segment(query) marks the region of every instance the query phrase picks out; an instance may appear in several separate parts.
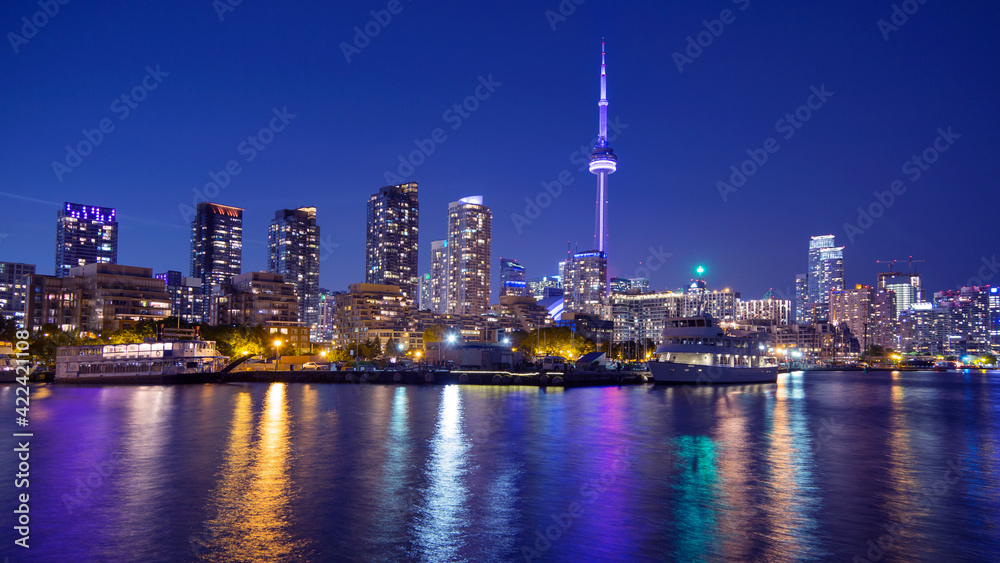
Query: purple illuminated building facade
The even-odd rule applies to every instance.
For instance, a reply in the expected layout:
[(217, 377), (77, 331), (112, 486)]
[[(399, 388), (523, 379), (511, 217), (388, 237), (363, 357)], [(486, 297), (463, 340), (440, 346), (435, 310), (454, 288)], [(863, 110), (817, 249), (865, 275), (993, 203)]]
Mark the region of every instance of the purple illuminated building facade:
[(57, 221), (55, 275), (60, 278), (68, 276), (70, 268), (94, 263), (117, 264), (117, 244), (118, 226), (115, 209), (65, 202), (62, 208), (57, 213)]
[(602, 39), (601, 88), (601, 94), (599, 102), (599, 131), (598, 140), (589, 160), (589, 171), (598, 176), (595, 234), (595, 246), (596, 250), (603, 253), (607, 253), (608, 229), (608, 176), (616, 171), (617, 165), (617, 157), (609, 146), (607, 135), (607, 111), (608, 101), (606, 95), (606, 71), (604, 42)]

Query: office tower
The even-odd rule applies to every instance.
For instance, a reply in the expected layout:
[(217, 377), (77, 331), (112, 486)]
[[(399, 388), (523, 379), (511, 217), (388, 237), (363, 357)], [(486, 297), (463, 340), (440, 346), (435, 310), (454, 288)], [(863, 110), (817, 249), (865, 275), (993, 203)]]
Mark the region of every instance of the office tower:
[(185, 277), (178, 271), (169, 271), (164, 273), (156, 274), (154, 278), (163, 280), (171, 302), (171, 315), (177, 317), (186, 322), (194, 324), (202, 322), (202, 315), (206, 307), (205, 301), (206, 297), (203, 290), (202, 279)]
[(500, 257), (500, 296), (527, 296), (527, 285), (525, 277), (525, 268), (515, 260)]
[(604, 306), (607, 294), (607, 259), (605, 253), (597, 250), (577, 253), (566, 263), (565, 276), (563, 280), (564, 302), (564, 309), (566, 313), (579, 313), (600, 316), (604, 315)]
[[(823, 265), (821, 261), (821, 250), (833, 248), (835, 239), (834, 235), (826, 235), (824, 236), (814, 236), (810, 238), (808, 256), (808, 286), (807, 303), (817, 303), (828, 302), (824, 297), (820, 282), (822, 278)], [(828, 299), (828, 291), (826, 296)]]
[(35, 274), (36, 266), (32, 264), (5, 262), (0, 262), (0, 318), (15, 318), (19, 319), (24, 317), (24, 310), (27, 296), (29, 276)]
[(911, 308), (912, 304), (925, 302), (919, 274), (913, 273), (891, 272), (877, 273), (877, 287), (879, 291), (887, 291), (895, 293), (896, 309), (895, 313), (897, 320), (901, 312)]
[(99, 207), (65, 202), (63, 206), (57, 213), (57, 222), (55, 275), (60, 278), (68, 275), (70, 268), (94, 263), (117, 264), (118, 225), (114, 208)]
[(436, 313), (445, 313), (448, 309), (449, 273), (450, 275), (448, 249), (446, 240), (431, 241), (430, 263), (430, 302), (427, 308)]
[(302, 207), (294, 210), (284, 209), (278, 210), (270, 224), (268, 234), (268, 255), (267, 272), (282, 275), (285, 281), (294, 285), (298, 299), (298, 319), (308, 326), (319, 325), (319, 283), (320, 229), (316, 222), (316, 207)]
[(366, 267), (365, 283), (381, 284), (398, 286), (410, 304), (416, 304), (418, 296), (418, 185), (414, 182), (384, 187), (369, 198), (367, 205)]
[(842, 290), (844, 286), (843, 247), (834, 247), (834, 235), (811, 236), (809, 247), (808, 295), (805, 314), (815, 320), (824, 321), (829, 318), (829, 297), (831, 291)]
[(608, 235), (608, 176), (616, 171), (617, 165), (617, 158), (614, 152), (610, 147), (607, 136), (607, 112), (608, 102), (606, 94), (606, 79), (605, 46), (602, 38), (602, 56), (600, 82), (599, 119), (599, 131), (597, 143), (589, 159), (589, 171), (596, 175), (598, 180), (596, 217), (595, 226), (595, 246), (597, 252), (605, 253), (606, 258)]
[(808, 274), (797, 274), (795, 281), (795, 324), (805, 324), (809, 322), (808, 311)]
[(191, 277), (202, 279), (205, 290), (205, 296), (209, 295), (211, 286), (228, 284), (234, 276), (241, 273), (242, 232), (242, 208), (206, 202), (199, 202), (197, 208), (196, 215), (192, 223), (191, 246)]
[(482, 196), (470, 196), (449, 204), (447, 245), (449, 270), (448, 281), (448, 305), (447, 312), (454, 314), (481, 314), (489, 312), (490, 298), (490, 269), (492, 212), (483, 202)]

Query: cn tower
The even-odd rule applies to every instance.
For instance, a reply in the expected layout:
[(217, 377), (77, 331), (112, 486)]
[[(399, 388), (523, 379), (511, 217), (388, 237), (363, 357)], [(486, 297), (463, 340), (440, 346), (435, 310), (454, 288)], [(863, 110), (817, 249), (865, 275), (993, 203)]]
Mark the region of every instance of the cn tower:
[(598, 177), (597, 190), (597, 201), (595, 235), (595, 246), (598, 251), (607, 253), (608, 227), (608, 176), (616, 171), (617, 165), (617, 158), (612, 148), (609, 147), (607, 135), (607, 109), (608, 103), (606, 93), (606, 72), (604, 39), (602, 37), (602, 55), (600, 81), (599, 120), (599, 133), (597, 143), (589, 159), (589, 170)]

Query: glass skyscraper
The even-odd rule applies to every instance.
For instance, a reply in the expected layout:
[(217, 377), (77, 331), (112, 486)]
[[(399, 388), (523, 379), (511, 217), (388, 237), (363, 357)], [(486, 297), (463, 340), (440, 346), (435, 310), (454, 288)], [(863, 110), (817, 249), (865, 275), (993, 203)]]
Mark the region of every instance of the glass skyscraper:
[(490, 283), (491, 232), (492, 214), (490, 208), (484, 205), (482, 196), (470, 196), (449, 204), (447, 230), (448, 272), (448, 303), (447, 312), (454, 314), (482, 314), (489, 311), (490, 299)]
[(99, 207), (66, 202), (57, 213), (57, 232), (55, 270), (56, 277), (62, 278), (68, 276), (70, 268), (94, 263), (117, 264), (118, 225), (114, 208)]
[(515, 260), (500, 257), (500, 296), (510, 295), (517, 296), (527, 296), (527, 285), (525, 275), (525, 268)]
[(281, 274), (286, 282), (295, 285), (299, 308), (299, 320), (310, 326), (319, 325), (319, 291), (320, 229), (316, 222), (316, 207), (302, 207), (294, 210), (284, 209), (278, 210), (270, 224), (268, 234), (268, 273)]
[(877, 286), (879, 291), (892, 291), (895, 295), (896, 310), (895, 315), (897, 320), (902, 312), (911, 308), (912, 304), (924, 302), (924, 297), (919, 274), (912, 273), (889, 272), (877, 274)]
[(816, 320), (828, 320), (830, 292), (844, 289), (844, 276), (843, 253), (844, 247), (834, 247), (835, 235), (811, 236), (809, 247), (809, 256), (807, 285), (808, 289), (806, 311), (812, 308), (817, 308)]
[(383, 187), (369, 198), (367, 205), (366, 267), (365, 282), (398, 286), (410, 304), (418, 302), (419, 279), (418, 270), (418, 183), (410, 183)]
[[(233, 277), (241, 273), (242, 241), (242, 208), (206, 202), (200, 202), (197, 207), (196, 216), (192, 222), (191, 245), (191, 277), (202, 279), (206, 304), (213, 286), (223, 286), (229, 284)], [(202, 315), (203, 321), (207, 322), (209, 312), (207, 305)]]

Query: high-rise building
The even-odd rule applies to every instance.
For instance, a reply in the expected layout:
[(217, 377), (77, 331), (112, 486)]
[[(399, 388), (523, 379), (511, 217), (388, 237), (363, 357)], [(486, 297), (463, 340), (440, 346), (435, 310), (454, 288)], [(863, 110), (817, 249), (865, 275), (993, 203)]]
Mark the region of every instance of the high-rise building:
[(211, 286), (229, 284), (233, 277), (241, 273), (242, 244), (242, 208), (206, 202), (199, 202), (197, 208), (196, 215), (192, 223), (191, 246), (191, 277), (200, 278), (205, 288), (205, 295), (209, 295)]
[(369, 198), (367, 205), (366, 266), (366, 283), (398, 286), (410, 304), (416, 304), (418, 296), (418, 185), (414, 182), (384, 187)]
[(879, 291), (889, 291), (895, 294), (896, 309), (895, 314), (897, 319), (902, 311), (909, 309), (913, 303), (925, 302), (919, 274), (913, 273), (891, 272), (877, 273), (877, 287)]
[(599, 119), (599, 129), (598, 140), (589, 159), (589, 170), (598, 178), (595, 230), (595, 250), (604, 254), (606, 259), (608, 236), (608, 176), (616, 171), (617, 165), (617, 158), (613, 150), (609, 145), (607, 134), (607, 112), (608, 102), (606, 92), (606, 79), (605, 46), (602, 38), (602, 56), (600, 80)]
[(808, 274), (797, 274), (795, 281), (795, 323), (800, 324), (805, 324), (809, 322), (807, 314), (808, 300)]
[(989, 298), (990, 337), (994, 354), (1000, 354), (1000, 289), (995, 286), (989, 288), (990, 295)]
[(448, 294), (450, 285), (449, 280), (450, 272), (448, 246), (447, 240), (437, 240), (431, 242), (430, 262), (430, 276), (431, 280), (430, 299), (428, 309), (436, 313), (446, 313), (449, 307)]
[(70, 268), (96, 263), (109, 264), (117, 264), (118, 227), (116, 209), (65, 202), (62, 208), (57, 213), (57, 222), (55, 275), (60, 278), (68, 275)]
[(431, 298), (433, 285), (431, 275), (428, 273), (419, 277), (419, 284), (418, 293), (419, 297), (417, 310), (431, 310), (432, 299)]
[(470, 196), (449, 204), (447, 249), (449, 269), (448, 282), (448, 303), (447, 312), (454, 314), (471, 314), (476, 315), (488, 312), (490, 303), (490, 268), (492, 211), (483, 202), (482, 196)]
[(35, 274), (36, 265), (31, 264), (0, 262), (0, 318), (23, 318), (27, 296), (29, 276)]
[(153, 277), (164, 281), (171, 303), (171, 315), (189, 323), (200, 323), (203, 319), (203, 312), (206, 308), (202, 279), (185, 277), (178, 271), (169, 271), (164, 273), (157, 274)]
[(846, 325), (853, 337), (858, 339), (862, 351), (868, 350), (870, 346), (894, 347), (895, 319), (893, 312), (894, 295), (890, 292), (878, 291), (875, 287), (857, 284), (853, 289), (835, 290), (831, 292), (830, 309), (830, 322), (836, 325)]
[(776, 325), (787, 325), (792, 323), (792, 309), (790, 301), (771, 297), (766, 299), (752, 300), (737, 300), (736, 321), (749, 323), (754, 322), (772, 322)]
[(308, 326), (319, 325), (319, 284), (320, 228), (316, 222), (316, 207), (302, 207), (294, 210), (283, 209), (276, 212), (268, 230), (268, 255), (267, 272), (275, 274), (281, 274), (286, 282), (295, 285), (298, 301), (298, 319)]
[(805, 316), (812, 316), (814, 321), (826, 321), (829, 317), (829, 306), (830, 292), (844, 289), (843, 247), (834, 247), (834, 235), (812, 236), (809, 245), (807, 284), (807, 300), (804, 309)]
[(525, 268), (515, 260), (500, 257), (500, 296), (527, 296), (527, 285), (525, 277)]
[(550, 297), (563, 295), (562, 288), (562, 278), (558, 275), (553, 276), (545, 276), (527, 281), (528, 294), (539, 301)]
[(609, 283), (609, 288), (611, 293), (625, 293), (629, 292), (646, 293), (650, 291), (649, 278), (627, 278), (613, 277)]
[(569, 313), (578, 313), (603, 317), (605, 313), (604, 307), (608, 293), (607, 288), (607, 258), (605, 252), (594, 250), (574, 254), (566, 264), (563, 282), (564, 300), (564, 312)]

